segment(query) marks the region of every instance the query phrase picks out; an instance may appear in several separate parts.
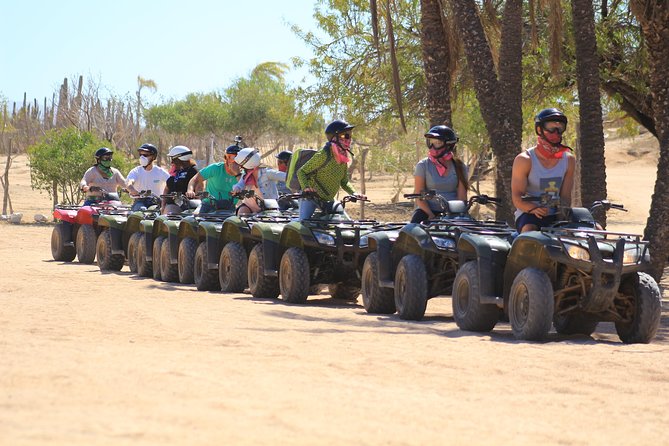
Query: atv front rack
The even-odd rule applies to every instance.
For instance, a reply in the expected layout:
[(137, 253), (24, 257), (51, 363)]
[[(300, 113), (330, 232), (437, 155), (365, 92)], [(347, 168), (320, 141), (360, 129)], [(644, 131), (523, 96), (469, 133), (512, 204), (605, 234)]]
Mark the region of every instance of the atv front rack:
[(456, 235), (465, 232), (474, 234), (500, 236), (512, 236), (516, 231), (503, 221), (489, 220), (484, 221), (467, 219), (443, 219), (428, 222), (424, 227), (429, 232), (456, 232)]

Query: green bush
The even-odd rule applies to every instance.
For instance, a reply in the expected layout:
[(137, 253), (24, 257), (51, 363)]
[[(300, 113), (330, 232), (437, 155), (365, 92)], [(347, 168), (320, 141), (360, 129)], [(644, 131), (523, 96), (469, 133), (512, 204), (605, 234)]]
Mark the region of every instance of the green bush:
[[(94, 153), (101, 147), (109, 147), (109, 143), (98, 139), (88, 132), (82, 132), (74, 127), (49, 130), (40, 141), (27, 149), (28, 154), (32, 189), (46, 191), (54, 201), (64, 204), (75, 204), (81, 202), (83, 195), (79, 188), (79, 184), (86, 170), (95, 163)], [(120, 153), (115, 153), (113, 165), (125, 174), (132, 164)]]

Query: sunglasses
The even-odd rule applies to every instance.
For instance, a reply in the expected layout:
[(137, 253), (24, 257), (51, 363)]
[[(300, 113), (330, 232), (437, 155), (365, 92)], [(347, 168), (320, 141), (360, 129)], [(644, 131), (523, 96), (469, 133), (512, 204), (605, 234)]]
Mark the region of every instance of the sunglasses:
[(351, 135), (350, 133), (347, 133), (343, 134), (339, 135), (339, 137), (342, 139), (349, 140), (351, 139)]
[(444, 141), (441, 140), (436, 138), (426, 138), (426, 144), (428, 148), (433, 146), (438, 147), (445, 145)]
[(555, 127), (549, 128), (548, 127), (544, 127), (544, 130), (549, 133), (553, 134), (557, 133), (561, 135), (562, 134), (564, 133), (566, 129), (559, 126)]

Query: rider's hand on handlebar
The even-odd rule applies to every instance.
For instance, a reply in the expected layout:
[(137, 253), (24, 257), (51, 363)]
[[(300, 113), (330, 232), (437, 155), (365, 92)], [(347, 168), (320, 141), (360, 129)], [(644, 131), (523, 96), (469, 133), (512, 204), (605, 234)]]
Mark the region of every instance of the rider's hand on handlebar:
[(316, 193), (316, 190), (313, 188), (306, 188), (302, 190), (304, 191), (302, 192), (309, 193)]
[(353, 198), (354, 197), (358, 200), (363, 201), (367, 201), (367, 196), (363, 194), (353, 194)]
[(536, 207), (527, 212), (530, 214), (532, 214), (539, 218), (543, 218), (547, 216), (549, 211), (549, 209), (545, 207)]
[(188, 189), (185, 194), (189, 199), (191, 199), (195, 198), (196, 194), (192, 189)]

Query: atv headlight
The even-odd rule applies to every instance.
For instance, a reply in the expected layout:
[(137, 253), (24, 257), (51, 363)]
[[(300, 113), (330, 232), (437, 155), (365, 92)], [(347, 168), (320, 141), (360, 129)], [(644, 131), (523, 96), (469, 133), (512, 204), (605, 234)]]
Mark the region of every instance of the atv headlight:
[(590, 256), (588, 250), (580, 246), (576, 245), (569, 245), (567, 248), (567, 252), (570, 257), (574, 259), (581, 260), (590, 260)]
[(335, 244), (335, 238), (331, 235), (325, 233), (319, 232), (314, 232), (314, 235), (319, 244), (327, 245), (330, 246), (334, 246)]
[(641, 259), (643, 252), (642, 247), (636, 245), (626, 246), (623, 256), (623, 264), (633, 264), (637, 263)]
[(369, 237), (368, 235), (364, 235), (360, 237), (359, 243), (359, 247), (367, 247), (368, 245)]
[(454, 240), (450, 238), (432, 237), (432, 239), (435, 244), (438, 248), (445, 249), (455, 249), (456, 245)]

